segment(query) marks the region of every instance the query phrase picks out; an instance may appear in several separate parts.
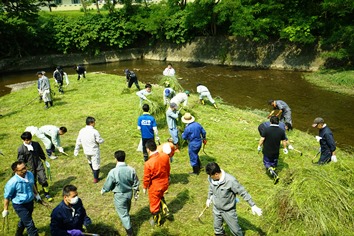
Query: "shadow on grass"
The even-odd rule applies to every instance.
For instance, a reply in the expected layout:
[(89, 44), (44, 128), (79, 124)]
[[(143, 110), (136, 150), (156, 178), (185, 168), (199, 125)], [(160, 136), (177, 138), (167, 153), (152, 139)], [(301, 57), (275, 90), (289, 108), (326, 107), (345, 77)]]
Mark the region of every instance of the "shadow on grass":
[(59, 180), (51, 184), (50, 189), (51, 190), (50, 193), (54, 196), (58, 194), (61, 195), (62, 190), (64, 186), (69, 184), (78, 177), (74, 176), (70, 176), (65, 179)]
[[(149, 209), (149, 206), (145, 206), (133, 215), (131, 215), (131, 221), (133, 225), (132, 228), (133, 226), (134, 231), (134, 235), (138, 235), (138, 233), (143, 222), (149, 221), (149, 220), (151, 216)], [(143, 235), (144, 235), (144, 233), (140, 234)]]
[(101, 179), (107, 176), (110, 170), (116, 167), (116, 164), (114, 163), (109, 163), (100, 168), (101, 175), (100, 179), (101, 177)]
[(153, 236), (176, 236), (179, 234), (174, 234), (170, 233), (168, 229), (164, 228), (160, 228), (162, 229), (159, 229), (159, 231), (156, 231), (151, 234)]
[(11, 111), (5, 114), (4, 113), (2, 117), (6, 117), (4, 116), (11, 117), (13, 115), (17, 114), (18, 113), (20, 109), (12, 111)]
[(106, 225), (102, 223), (97, 223), (99, 224), (93, 224), (89, 226), (87, 230), (89, 234), (90, 233), (95, 233), (100, 235), (101, 236), (120, 236), (119, 232), (117, 230), (110, 226)]
[[(263, 236), (268, 235), (262, 229), (256, 226), (246, 219), (238, 216), (238, 222), (242, 230), (244, 236), (248, 235), (246, 231), (253, 231), (252, 235), (255, 235), (255, 231), (259, 236)], [(230, 229), (229, 228), (227, 224), (225, 224), (225, 229), (226, 235), (231, 235)]]
[(188, 176), (189, 178), (189, 174), (185, 174), (187, 173), (183, 174), (171, 174), (170, 177), (171, 177), (170, 180), (170, 185), (173, 184), (181, 183), (182, 184), (187, 184), (189, 183)]
[[(171, 214), (175, 214), (176, 213), (183, 208), (186, 203), (190, 198), (189, 194), (189, 190), (187, 189), (186, 189), (179, 193), (178, 193), (176, 197), (169, 203), (167, 201), (167, 204), (169, 208)], [(174, 221), (173, 217), (170, 217), (172, 218), (168, 220)]]
[(288, 169), (289, 167), (290, 166), (286, 163), (284, 158), (279, 158), (278, 162), (277, 171), (279, 173), (284, 169)]
[(202, 166), (204, 166), (209, 163), (212, 162), (216, 162), (216, 158), (213, 157), (204, 153), (202, 154), (204, 155), (200, 155), (200, 159), (202, 163)]

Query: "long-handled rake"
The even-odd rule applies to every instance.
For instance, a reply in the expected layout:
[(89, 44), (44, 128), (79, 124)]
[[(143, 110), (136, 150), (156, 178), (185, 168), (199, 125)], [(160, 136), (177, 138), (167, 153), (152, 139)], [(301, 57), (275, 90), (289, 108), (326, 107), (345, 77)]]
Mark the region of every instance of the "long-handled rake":
[(208, 207), (209, 206), (206, 206), (199, 215), (198, 217), (198, 221), (202, 223), (203, 223), (201, 220), (201, 218), (204, 213)]
[[(3, 217), (3, 224), (2, 229), (3, 235), (8, 235), (9, 231), (9, 222), (8, 215), (5, 217)], [(5, 225), (6, 227), (6, 231), (7, 231), (5, 234)]]
[(293, 150), (301, 154), (299, 155), (301, 156), (304, 154), (299, 150), (295, 149), (291, 149)]

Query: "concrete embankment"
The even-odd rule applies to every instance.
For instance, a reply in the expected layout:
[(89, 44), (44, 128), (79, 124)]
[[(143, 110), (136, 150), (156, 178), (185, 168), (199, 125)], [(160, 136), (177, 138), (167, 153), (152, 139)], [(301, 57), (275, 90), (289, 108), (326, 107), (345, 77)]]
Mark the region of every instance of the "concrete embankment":
[(8, 59), (0, 61), (0, 72), (8, 72), (18, 70), (30, 70), (44, 68), (55, 67), (56, 65), (69, 66), (76, 64), (91, 64), (106, 63), (127, 60), (134, 60), (139, 59), (186, 62), (199, 62), (213, 64), (239, 66), (255, 68), (263, 68), (287, 70), (314, 71), (318, 70), (325, 62), (320, 56), (321, 52), (317, 45), (307, 46), (300, 46), (293, 44), (286, 44), (280, 41), (261, 44), (229, 37), (199, 37), (191, 42), (181, 45), (173, 45), (165, 43), (158, 44), (152, 47), (142, 48), (137, 48), (104, 52), (97, 55), (78, 54), (54, 55), (44, 55), (20, 58), (18, 59)]

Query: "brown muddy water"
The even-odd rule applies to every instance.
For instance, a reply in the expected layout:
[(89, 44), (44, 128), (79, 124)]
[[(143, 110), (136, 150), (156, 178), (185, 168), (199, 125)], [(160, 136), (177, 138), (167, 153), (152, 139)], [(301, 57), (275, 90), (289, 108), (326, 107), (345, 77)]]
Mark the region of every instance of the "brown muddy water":
[[(174, 62), (173, 65), (180, 83), (186, 89), (195, 92), (197, 83), (202, 83), (208, 87), (211, 92), (213, 97), (220, 97), (224, 102), (239, 108), (245, 109), (249, 108), (263, 110), (268, 112), (272, 109), (267, 104), (268, 99), (277, 99), (285, 101), (292, 109), (293, 122), (294, 128), (316, 135), (318, 131), (311, 127), (312, 121), (318, 116), (323, 117), (328, 125), (332, 130), (338, 146), (352, 151), (354, 147), (354, 131), (352, 127), (353, 121), (354, 97), (347, 96), (333, 92), (324, 90), (307, 82), (303, 77), (303, 72), (295, 72), (271, 70), (259, 70), (234, 67), (191, 63), (180, 63)], [(103, 72), (120, 75), (124, 75), (123, 71), (126, 67), (135, 71), (138, 76), (139, 81), (156, 83), (161, 77), (163, 69), (166, 67), (166, 62), (145, 60), (136, 60), (132, 61), (124, 61), (106, 64), (88, 65), (87, 68), (88, 72)], [(11, 88), (6, 87), (11, 84), (20, 83), (36, 80), (35, 72), (40, 69), (35, 69), (31, 71), (22, 72), (0, 75), (0, 95), (2, 96), (11, 92)], [(63, 69), (69, 74), (75, 74), (75, 71), (70, 67)], [(52, 75), (54, 68), (48, 69), (41, 69), (47, 72), (48, 77)]]

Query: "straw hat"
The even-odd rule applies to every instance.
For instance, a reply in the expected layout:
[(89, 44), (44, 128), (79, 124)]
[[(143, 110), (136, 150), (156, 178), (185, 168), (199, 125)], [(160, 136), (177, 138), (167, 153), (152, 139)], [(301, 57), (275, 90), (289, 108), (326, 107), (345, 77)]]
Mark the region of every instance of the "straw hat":
[(181, 118), (182, 122), (188, 124), (194, 122), (195, 118), (196, 117), (194, 117), (189, 113), (185, 113), (183, 117)]

